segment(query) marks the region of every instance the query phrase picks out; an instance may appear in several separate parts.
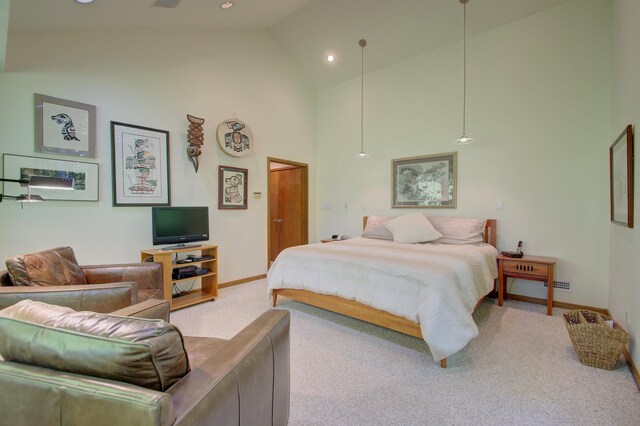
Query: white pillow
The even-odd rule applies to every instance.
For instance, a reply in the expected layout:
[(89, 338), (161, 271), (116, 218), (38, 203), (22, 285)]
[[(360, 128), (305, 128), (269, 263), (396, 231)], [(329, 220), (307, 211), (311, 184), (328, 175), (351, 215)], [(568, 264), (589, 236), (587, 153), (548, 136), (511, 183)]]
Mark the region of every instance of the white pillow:
[(384, 222), (384, 226), (388, 228), (393, 235), (394, 242), (399, 243), (421, 243), (436, 240), (442, 236), (433, 226), (423, 213), (415, 213), (398, 217)]
[(384, 226), (384, 222), (395, 218), (395, 216), (379, 216), (369, 215), (367, 219), (366, 225), (363, 234), (362, 232), (362, 237), (367, 238), (379, 239), (393, 241), (393, 236), (391, 232)]
[(483, 242), (483, 234), (486, 220), (482, 219), (465, 218), (457, 217), (433, 216), (427, 216), (428, 219), (434, 227), (443, 236), (435, 243), (452, 244), (471, 244)]

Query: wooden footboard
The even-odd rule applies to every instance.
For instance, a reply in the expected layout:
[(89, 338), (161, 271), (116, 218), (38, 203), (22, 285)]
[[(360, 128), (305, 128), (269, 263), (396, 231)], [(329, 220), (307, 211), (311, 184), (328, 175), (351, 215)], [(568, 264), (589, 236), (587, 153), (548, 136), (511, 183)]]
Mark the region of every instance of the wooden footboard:
[[(275, 308), (277, 301), (277, 296), (281, 295), (297, 301), (351, 317), (408, 335), (422, 339), (422, 335), (420, 325), (406, 319), (352, 300), (348, 300), (335, 296), (315, 293), (307, 290), (293, 289), (273, 289), (273, 305)], [(440, 361), (441, 368), (446, 368), (447, 363), (446, 358)], [(479, 301), (474, 309), (475, 310), (485, 298), (486, 296)]]

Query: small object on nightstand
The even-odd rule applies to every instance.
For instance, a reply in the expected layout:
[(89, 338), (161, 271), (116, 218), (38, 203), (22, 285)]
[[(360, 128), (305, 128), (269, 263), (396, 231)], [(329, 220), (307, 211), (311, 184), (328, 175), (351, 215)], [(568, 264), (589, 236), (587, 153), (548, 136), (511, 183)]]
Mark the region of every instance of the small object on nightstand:
[(552, 316), (553, 300), (554, 268), (557, 261), (556, 258), (551, 257), (531, 256), (527, 255), (520, 258), (516, 258), (500, 255), (498, 258), (498, 270), (499, 274), (498, 281), (498, 305), (502, 307), (503, 301), (507, 295), (506, 283), (508, 277), (517, 278), (521, 279), (546, 282), (548, 286), (547, 309), (547, 315)]
[(504, 256), (512, 258), (521, 258), (525, 255), (524, 254), (522, 250), (522, 241), (519, 241), (516, 252), (508, 251), (503, 251), (500, 253)]

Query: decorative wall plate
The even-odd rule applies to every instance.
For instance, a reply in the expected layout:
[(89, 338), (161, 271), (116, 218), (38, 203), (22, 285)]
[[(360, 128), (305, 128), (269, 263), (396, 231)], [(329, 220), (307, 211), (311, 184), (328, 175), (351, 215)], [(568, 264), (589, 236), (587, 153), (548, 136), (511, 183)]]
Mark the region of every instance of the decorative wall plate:
[(251, 129), (242, 121), (236, 118), (231, 118), (223, 121), (219, 124), (217, 131), (217, 136), (219, 144), (224, 151), (231, 156), (240, 157), (247, 155), (254, 149), (254, 138)]

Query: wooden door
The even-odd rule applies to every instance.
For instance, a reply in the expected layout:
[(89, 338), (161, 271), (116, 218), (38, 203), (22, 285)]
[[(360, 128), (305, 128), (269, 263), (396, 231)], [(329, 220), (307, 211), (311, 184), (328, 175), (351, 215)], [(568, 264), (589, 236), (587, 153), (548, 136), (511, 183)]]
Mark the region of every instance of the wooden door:
[(306, 244), (308, 242), (307, 231), (307, 167), (292, 165), (292, 167), (273, 170), (269, 171), (269, 216), (270, 220), (269, 227), (269, 260), (273, 261), (281, 251), (289, 247)]

